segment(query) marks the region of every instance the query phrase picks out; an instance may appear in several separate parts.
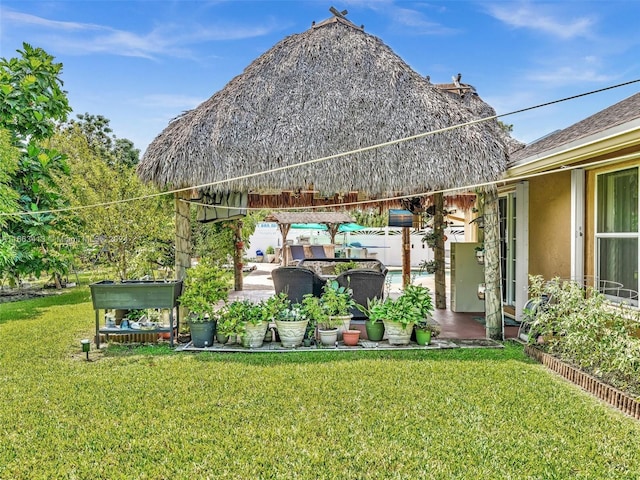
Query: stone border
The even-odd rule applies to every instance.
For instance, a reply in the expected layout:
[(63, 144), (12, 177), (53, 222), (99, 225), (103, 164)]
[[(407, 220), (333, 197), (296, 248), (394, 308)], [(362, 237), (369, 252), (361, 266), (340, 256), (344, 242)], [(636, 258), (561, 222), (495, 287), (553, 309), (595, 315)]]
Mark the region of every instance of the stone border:
[(557, 373), (574, 384), (615, 408), (636, 419), (640, 420), (640, 401), (629, 395), (607, 384), (575, 367), (565, 363), (557, 358), (530, 345), (525, 345), (524, 351), (527, 355), (541, 363), (549, 369)]
[(373, 342), (366, 340), (360, 340), (357, 346), (346, 346), (340, 341), (337, 346), (320, 346), (286, 348), (281, 346), (280, 342), (265, 342), (262, 347), (254, 348), (249, 348), (236, 344), (221, 345), (217, 343), (211, 346), (200, 348), (194, 347), (192, 343), (178, 346), (174, 351), (179, 352), (201, 352), (224, 353), (271, 353), (304, 352), (313, 351), (317, 352), (328, 351), (379, 351), (402, 350), (438, 350), (464, 348), (504, 348), (501, 343), (485, 339), (471, 340), (443, 339), (435, 338), (428, 346), (420, 346), (413, 342), (405, 346), (391, 345), (385, 340), (378, 342)]

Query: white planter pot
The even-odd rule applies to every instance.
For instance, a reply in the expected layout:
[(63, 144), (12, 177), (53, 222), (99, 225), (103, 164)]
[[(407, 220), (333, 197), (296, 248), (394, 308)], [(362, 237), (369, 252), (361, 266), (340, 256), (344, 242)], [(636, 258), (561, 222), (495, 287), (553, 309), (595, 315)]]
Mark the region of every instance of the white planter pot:
[(308, 320), (296, 321), (285, 321), (277, 320), (275, 321), (282, 346), (286, 348), (293, 348), (301, 345), (306, 331)]
[(262, 346), (264, 341), (265, 334), (268, 327), (268, 322), (263, 321), (256, 325), (248, 323), (245, 327), (245, 332), (242, 338), (242, 346), (250, 348), (258, 348)]
[(329, 330), (318, 329), (318, 332), (322, 345), (330, 346), (334, 346), (337, 341), (338, 337), (338, 329), (336, 328), (334, 329), (327, 329)]
[(383, 320), (389, 343), (393, 345), (408, 345), (410, 341), (411, 336), (413, 329), (414, 323), (411, 323), (404, 327), (399, 323), (394, 321), (387, 320)]

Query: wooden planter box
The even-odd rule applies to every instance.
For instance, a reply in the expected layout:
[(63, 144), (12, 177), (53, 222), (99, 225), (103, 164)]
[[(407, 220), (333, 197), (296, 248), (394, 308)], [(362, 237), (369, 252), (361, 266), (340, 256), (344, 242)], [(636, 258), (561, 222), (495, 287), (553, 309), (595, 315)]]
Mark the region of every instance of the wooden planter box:
[(565, 363), (557, 358), (530, 345), (526, 345), (524, 349), (526, 354), (538, 361), (551, 370), (580, 387), (584, 390), (626, 414), (636, 419), (640, 419), (640, 402), (631, 396), (607, 384), (577, 368)]
[[(100, 334), (113, 335), (143, 335), (162, 333), (170, 333), (170, 343), (173, 347), (174, 334), (179, 328), (179, 312), (177, 308), (174, 318), (174, 309), (177, 305), (177, 300), (182, 291), (182, 281), (138, 281), (130, 280), (117, 283), (110, 281), (101, 281), (90, 285), (96, 324), (96, 347), (100, 348)], [(169, 309), (170, 313), (169, 317), (170, 325), (166, 328), (159, 328), (151, 330), (144, 330), (104, 328), (100, 328), (100, 317), (99, 313), (101, 309), (148, 309), (146, 308)]]

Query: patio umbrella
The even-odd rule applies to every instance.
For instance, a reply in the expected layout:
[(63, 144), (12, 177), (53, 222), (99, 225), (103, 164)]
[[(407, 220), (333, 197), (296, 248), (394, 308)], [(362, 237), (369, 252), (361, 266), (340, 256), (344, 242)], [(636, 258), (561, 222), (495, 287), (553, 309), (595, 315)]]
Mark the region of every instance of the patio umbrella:
[(294, 223), (293, 225), (292, 223), (290, 228), (294, 229), (298, 229), (317, 230), (326, 231), (328, 227), (324, 224), (314, 223)]

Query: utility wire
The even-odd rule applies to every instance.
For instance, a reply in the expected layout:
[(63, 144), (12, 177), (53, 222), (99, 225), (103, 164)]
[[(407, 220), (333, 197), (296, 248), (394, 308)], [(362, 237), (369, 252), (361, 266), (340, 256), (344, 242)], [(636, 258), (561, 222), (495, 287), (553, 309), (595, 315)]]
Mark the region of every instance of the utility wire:
[[(105, 207), (163, 196), (196, 189), (201, 189), (230, 182), (242, 180), (266, 174), (278, 172), (348, 156), (402, 143), (453, 130), (482, 123), (487, 121), (509, 116), (595, 94), (640, 82), (640, 78), (567, 97), (498, 115), (494, 115), (447, 127), (418, 134), (349, 151), (334, 154), (293, 164), (213, 182), (135, 197), (87, 205), (46, 210), (9, 213), (0, 213), (0, 216), (21, 216), (68, 212), (100, 207)], [(434, 193), (447, 192), (482, 187), (504, 182), (504, 179), (494, 181), (434, 191), (363, 202), (370, 203), (408, 198)], [(359, 204), (360, 202), (334, 204), (337, 206), (345, 206)], [(321, 205), (312, 208), (324, 208), (331, 207), (331, 205)], [(510, 177), (509, 181), (516, 180)]]

